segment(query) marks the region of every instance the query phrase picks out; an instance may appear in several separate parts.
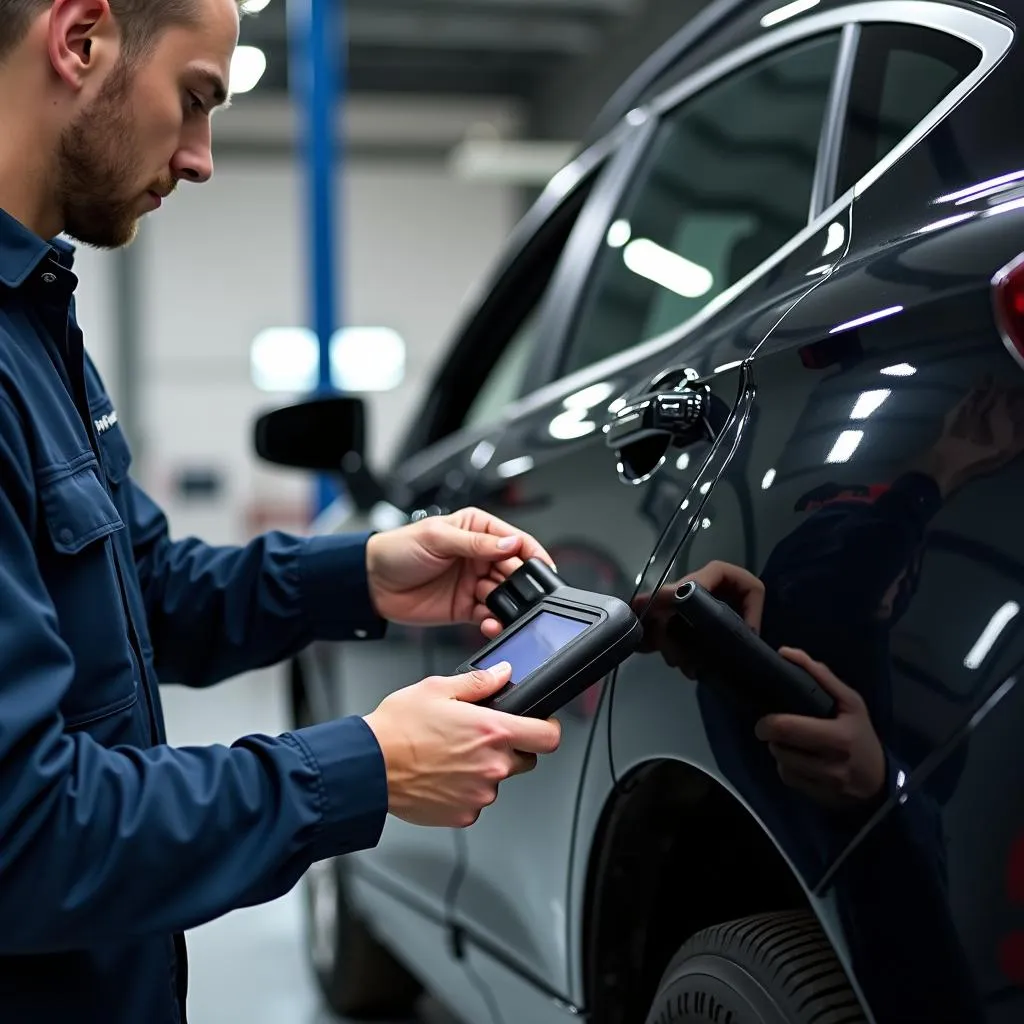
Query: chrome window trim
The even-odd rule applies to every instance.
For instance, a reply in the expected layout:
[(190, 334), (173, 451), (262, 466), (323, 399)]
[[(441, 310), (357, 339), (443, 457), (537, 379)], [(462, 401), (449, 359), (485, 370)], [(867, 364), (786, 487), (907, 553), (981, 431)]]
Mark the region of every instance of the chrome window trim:
[(802, 16), (727, 54), (654, 99), (647, 109), (659, 116), (726, 75), (763, 56), (817, 34), (843, 28), (852, 23), (901, 23), (940, 30), (975, 45), (982, 53), (977, 67), (881, 160), (783, 246), (685, 322), (667, 332), (547, 384), (509, 406), (503, 422), (520, 417), (598, 379), (613, 377), (633, 365), (685, 340), (753, 284), (834, 220), (951, 112), (990, 73), (1007, 52), (1016, 34), (1010, 26), (987, 15), (931, 0), (870, 0), (821, 13)]
[(828, 97), (821, 135), (808, 219), (810, 223), (830, 205), (829, 200), (834, 192), (838, 176), (840, 153), (840, 142), (845, 124), (843, 117), (846, 111), (852, 85), (854, 65), (860, 43), (861, 23), (849, 23), (843, 28), (835, 69), (832, 88)]

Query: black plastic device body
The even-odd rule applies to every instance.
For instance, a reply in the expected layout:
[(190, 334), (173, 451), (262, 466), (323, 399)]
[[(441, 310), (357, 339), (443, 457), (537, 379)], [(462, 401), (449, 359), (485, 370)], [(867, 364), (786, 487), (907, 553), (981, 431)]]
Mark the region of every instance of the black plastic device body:
[(507, 713), (547, 719), (591, 686), (601, 680), (638, 648), (643, 630), (631, 607), (617, 598), (569, 587), (547, 565), (531, 559), (492, 593), (487, 604), (506, 628), (459, 668), (458, 672), (490, 667), (506, 660), (512, 665), (512, 679), (499, 693), (479, 703)]
[(693, 657), (699, 683), (715, 686), (757, 717), (774, 713), (784, 713), (821, 718), (830, 718), (836, 715), (836, 701), (805, 671), (783, 657), (761, 638), (731, 607), (714, 597), (696, 582), (689, 581), (678, 588), (675, 594), (674, 640)]

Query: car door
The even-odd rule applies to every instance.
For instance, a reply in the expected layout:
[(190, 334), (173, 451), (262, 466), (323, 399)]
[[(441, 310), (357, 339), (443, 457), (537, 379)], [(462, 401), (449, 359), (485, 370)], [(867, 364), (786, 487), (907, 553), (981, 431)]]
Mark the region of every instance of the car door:
[[(418, 515), (455, 507), (454, 496), (476, 469), (471, 455), (496, 428), (496, 412), (519, 394), (527, 357), (537, 343), (551, 277), (570, 231), (616, 142), (611, 138), (579, 157), (537, 202), (517, 229), (494, 276), (481, 291), (480, 298), (457, 333), (448, 356), (439, 369), (421, 409), (412, 417), (393, 470), (383, 478), (381, 499), (359, 521), (349, 520), (344, 528), (388, 529)], [(443, 929), (446, 911), (445, 895), (456, 863), (456, 837), (451, 829), (424, 829), (389, 816), (378, 846), (345, 858), (354, 900), (370, 920), (380, 920), (388, 941), (422, 970), (431, 968), (422, 958), (448, 958)], [(366, 714), (390, 693), (432, 674), (437, 667), (432, 647), (452, 629), (414, 629), (391, 623), (382, 642), (364, 645), (317, 645), (307, 653), (305, 667), (332, 680), (333, 705), (321, 714)], [(431, 943), (394, 918), (393, 898), (434, 923), (437, 931)]]
[[(480, 469), (459, 498), (490, 510), (541, 538), (567, 581), (629, 600), (647, 574), (652, 553), (664, 534), (682, 536), (699, 524), (685, 497), (732, 444), (753, 396), (741, 360), (843, 253), (847, 233), (831, 225), (808, 226), (818, 210), (819, 160), (842, 42), (839, 28), (806, 34), (766, 35), (740, 53), (729, 54), (631, 118), (636, 139), (571, 237), (559, 275), (564, 291), (578, 293), (566, 345), (543, 353), (556, 379), (509, 407), (500, 432), (474, 453)], [(559, 1001), (579, 1008), (583, 997), (570, 952), (573, 921), (583, 910), (568, 903), (575, 811), (603, 689), (600, 683), (563, 711), (561, 748), (530, 774), (505, 784), (497, 802), (461, 837), (463, 856), (453, 898), (453, 922), (472, 968), (491, 988), (499, 1006), (537, 996), (528, 1018), (541, 1022)], [(699, 395), (699, 424), (650, 420), (647, 410)], [(443, 659), (454, 666), (473, 649), (453, 644)], [(574, 279), (581, 253), (595, 253), (580, 281)]]
[[(668, 668), (626, 666), (617, 678), (612, 747), (620, 780), (652, 757), (672, 757), (698, 764), (733, 790), (768, 830), (810, 893), (833, 904), (836, 934), (879, 1024), (913, 1020), (970, 1022), (1020, 1019), (1021, 998), (1000, 944), (1006, 923), (1007, 864), (1024, 819), (1017, 766), (993, 773), (991, 749), (963, 741), (981, 723), (1006, 757), (1009, 733), (1023, 721), (1016, 679), (1024, 649), (1017, 619), (1022, 555), (1018, 529), (1021, 488), (1020, 366), (1007, 352), (992, 313), (992, 276), (1021, 249), (1020, 197), (1000, 196), (1003, 216), (994, 218), (986, 189), (961, 186), (993, 178), (990, 162), (1011, 173), (1020, 166), (1021, 146), (1008, 142), (1000, 153), (980, 144), (979, 117), (999, 137), (986, 101), (957, 104), (990, 73), (1012, 39), (1008, 28), (991, 18), (950, 7), (925, 26), (884, 13), (860, 25), (836, 176), (851, 236), (848, 251), (822, 283), (790, 311), (746, 363), (757, 396), (741, 443), (708, 494), (704, 522), (671, 566), (666, 586), (714, 558), (745, 565), (766, 583), (763, 635), (773, 646), (796, 646), (824, 662), (862, 698), (886, 758), (891, 798), (835, 811), (786, 784), (748, 722), (703, 687), (683, 686)], [(1000, 70), (1009, 95), (1020, 87), (1020, 66)]]

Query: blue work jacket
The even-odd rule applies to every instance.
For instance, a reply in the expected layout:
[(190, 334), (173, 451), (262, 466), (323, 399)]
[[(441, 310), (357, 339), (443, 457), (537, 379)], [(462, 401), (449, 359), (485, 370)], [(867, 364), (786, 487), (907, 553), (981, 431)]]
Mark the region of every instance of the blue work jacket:
[(212, 547), (193, 539), (171, 541), (163, 513), (130, 477), (130, 452), (110, 400), (86, 354), (74, 313), (73, 248), (61, 241), (45, 242), (0, 210), (0, 1022), (14, 1024), (179, 1024), (185, 1020), (186, 969), (182, 932), (234, 909), (274, 899), (291, 889), (312, 861), (376, 845), (387, 815), (387, 785), (381, 748), (362, 719), (353, 717), (273, 737), (247, 736), (230, 747), (174, 750), (166, 741), (157, 680), (200, 687), (290, 657), (311, 641), (379, 638), (385, 627), (370, 602), (365, 569), (365, 536), (306, 538), (270, 533), (243, 547)]

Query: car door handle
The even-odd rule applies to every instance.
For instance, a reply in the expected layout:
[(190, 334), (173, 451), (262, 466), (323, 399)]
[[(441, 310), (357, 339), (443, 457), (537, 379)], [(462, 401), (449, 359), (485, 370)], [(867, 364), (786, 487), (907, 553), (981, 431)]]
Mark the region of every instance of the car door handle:
[(654, 391), (631, 400), (609, 417), (603, 427), (607, 447), (619, 450), (646, 439), (656, 437), (666, 438), (676, 445), (691, 444), (708, 436), (710, 432), (708, 421), (710, 398), (706, 392), (688, 388), (672, 391)]

